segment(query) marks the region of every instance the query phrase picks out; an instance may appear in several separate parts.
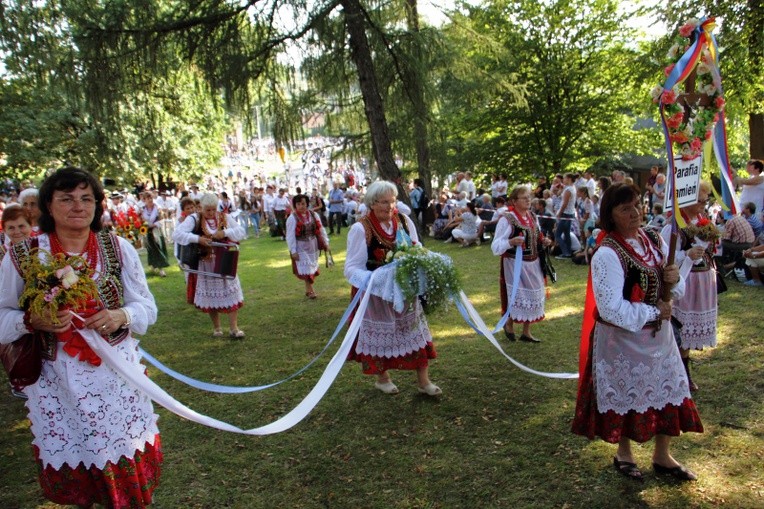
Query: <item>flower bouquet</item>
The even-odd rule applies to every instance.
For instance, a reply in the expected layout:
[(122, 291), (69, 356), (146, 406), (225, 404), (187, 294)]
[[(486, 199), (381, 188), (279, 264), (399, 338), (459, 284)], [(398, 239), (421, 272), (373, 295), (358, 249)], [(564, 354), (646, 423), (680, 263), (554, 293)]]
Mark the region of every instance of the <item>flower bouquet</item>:
[(129, 208), (126, 212), (118, 212), (113, 219), (116, 234), (128, 240), (137, 248), (141, 248), (141, 243), (140, 236), (148, 234), (148, 225), (137, 212), (133, 208)]
[[(79, 256), (67, 256), (61, 253), (54, 255), (47, 251), (38, 248), (32, 250), (27, 258), (21, 264), (22, 273), (34, 276), (25, 281), (24, 290), (19, 300), (20, 307), (38, 315), (44, 315), (49, 313), (54, 323), (58, 323), (56, 314), (59, 309), (81, 309), (86, 307), (88, 302), (97, 299), (98, 294), (96, 284), (93, 278), (94, 271), (90, 267), (85, 259)], [(46, 263), (42, 262), (39, 256), (41, 250), (46, 256)]]
[(418, 244), (401, 243), (397, 246), (395, 250), (388, 253), (386, 262), (397, 262), (395, 280), (407, 300), (412, 300), (421, 295), (424, 312), (428, 314), (445, 308), (450, 300), (450, 296), (461, 291), (461, 286), (457, 272), (454, 267), (451, 259), (446, 256), (432, 252)]
[(707, 218), (702, 218), (695, 224), (689, 224), (686, 229), (686, 233), (690, 236), (698, 240), (703, 241), (706, 245), (711, 244), (715, 244), (720, 237), (720, 233), (716, 226)]

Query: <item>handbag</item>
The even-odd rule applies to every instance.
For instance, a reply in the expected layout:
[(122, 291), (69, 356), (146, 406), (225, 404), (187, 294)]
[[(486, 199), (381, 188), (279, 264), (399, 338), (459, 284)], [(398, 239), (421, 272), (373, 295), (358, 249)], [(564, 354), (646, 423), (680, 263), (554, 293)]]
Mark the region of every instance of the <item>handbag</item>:
[[(188, 245), (179, 245), (179, 259), (180, 265), (192, 270), (198, 270), (200, 257), (200, 253), (199, 244), (195, 243), (189, 243)], [(195, 225), (193, 230), (196, 234), (197, 226), (196, 217), (190, 216), (194, 221)]]
[(38, 380), (41, 373), (42, 365), (42, 350), (41, 339), (37, 333), (28, 333), (12, 343), (0, 345), (0, 359), (7, 374), (10, 382), (15, 387), (24, 387), (34, 384)]

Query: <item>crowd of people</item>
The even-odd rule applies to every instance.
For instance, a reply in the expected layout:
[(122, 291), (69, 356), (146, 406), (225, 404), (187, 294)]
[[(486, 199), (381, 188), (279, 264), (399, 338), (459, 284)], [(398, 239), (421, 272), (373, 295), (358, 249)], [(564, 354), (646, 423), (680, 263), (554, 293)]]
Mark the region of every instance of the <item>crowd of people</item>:
[[(690, 374), (690, 352), (716, 346), (717, 292), (723, 291), (723, 277), (740, 269), (750, 276), (746, 284), (760, 286), (764, 254), (764, 178), (761, 161), (751, 160), (746, 168), (750, 177), (734, 179), (743, 188), (741, 214), (725, 214), (708, 183), (701, 183), (697, 203), (680, 209), (685, 226), (675, 231), (663, 209), (666, 175), (656, 166), (643, 190), (620, 171), (596, 180), (591, 173), (555, 175), (549, 185), (543, 177), (534, 186), (509, 184), (505, 175), (496, 175), (485, 192), (476, 186), (469, 171), (460, 174), (432, 200), (420, 180), (411, 181), (408, 208), (393, 183), (378, 181), (367, 186), (336, 180), (326, 192), (291, 190), (273, 183), (233, 191), (206, 189), (202, 193), (195, 183), (176, 193), (145, 190), (139, 194), (107, 193), (91, 173), (68, 166), (46, 177), (39, 190), (29, 186), (3, 204), (0, 279), (0, 343), (9, 344), (28, 334), (39, 334), (47, 346), (40, 378), (32, 385), (11, 387), (14, 394), (26, 399), (44, 496), (55, 502), (86, 507), (95, 503), (118, 507), (143, 507), (149, 503), (160, 476), (162, 457), (160, 437), (150, 399), (127, 384), (94, 354), (73, 329), (72, 314), (63, 309), (52, 315), (18, 307), (25, 280), (24, 264), (36, 246), (49, 252), (81, 256), (93, 271), (98, 294), (82, 311), (84, 319), (77, 327), (95, 330), (132, 364), (140, 361), (133, 333), (143, 334), (157, 319), (157, 310), (136, 248), (146, 246), (148, 267), (162, 277), (169, 263), (166, 240), (173, 239), (177, 259), (185, 260), (184, 250), (194, 245), (198, 264), (186, 271), (187, 301), (211, 318), (214, 338), (224, 336), (220, 314), (228, 315), (230, 338), (245, 338), (237, 320), (244, 298), (238, 275), (221, 270), (221, 258), (251, 233), (258, 237), (265, 228), (276, 241), (284, 241), (294, 276), (304, 283), (306, 299), (318, 298), (314, 285), (319, 274), (319, 254), (347, 227), (347, 253), (344, 271), (353, 297), (400, 246), (428, 242), (424, 235), (466, 247), (490, 241), (492, 254), (499, 257), (499, 295), (506, 339), (539, 343), (530, 326), (544, 320), (549, 257), (592, 265), (581, 337), (581, 368), (573, 433), (617, 444), (613, 468), (633, 480), (644, 478), (632, 454), (631, 443), (654, 439), (653, 470), (687, 482), (697, 476), (670, 454), (671, 436), (704, 430), (691, 394), (699, 387)], [(434, 398), (443, 392), (430, 378), (429, 361), (437, 355), (421, 302), (416, 298), (401, 310), (373, 291), (348, 360), (360, 362), (364, 374), (375, 376), (374, 387), (385, 394), (399, 393), (390, 370), (415, 370), (419, 393)], [(47, 423), (51, 415), (62, 416), (61, 426), (52, 432)], [(673, 264), (668, 261), (672, 242), (676, 252)]]

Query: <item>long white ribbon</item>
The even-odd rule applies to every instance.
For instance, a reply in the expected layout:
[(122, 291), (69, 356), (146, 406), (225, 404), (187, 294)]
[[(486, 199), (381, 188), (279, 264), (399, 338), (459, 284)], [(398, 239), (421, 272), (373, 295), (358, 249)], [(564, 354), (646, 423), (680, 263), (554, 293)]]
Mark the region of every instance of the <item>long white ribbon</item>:
[(486, 337), (493, 346), (512, 363), (521, 370), (536, 375), (548, 378), (559, 379), (578, 379), (578, 373), (554, 373), (537, 371), (522, 364), (506, 354), (499, 343), (495, 338), (492, 333), (466, 295), (462, 290), (459, 294), (459, 302), (456, 304), (461, 304), (471, 320), (468, 321), (478, 333)]
[[(307, 416), (323, 397), (338, 375), (346, 360), (360, 327), (371, 294), (367, 290), (339, 348), (325, 369), (318, 382), (305, 398), (292, 410), (282, 417), (271, 423), (257, 428), (243, 429), (225, 422), (200, 414), (175, 399), (145, 375), (143, 366), (138, 364), (130, 364), (120, 357), (117, 350), (104, 341), (95, 331), (88, 329), (78, 330), (91, 349), (109, 366), (127, 381), (150, 397), (153, 401), (179, 416), (200, 424), (217, 429), (242, 434), (260, 436), (278, 433), (289, 429), (297, 424)], [(374, 276), (373, 271), (368, 285), (370, 285)]]

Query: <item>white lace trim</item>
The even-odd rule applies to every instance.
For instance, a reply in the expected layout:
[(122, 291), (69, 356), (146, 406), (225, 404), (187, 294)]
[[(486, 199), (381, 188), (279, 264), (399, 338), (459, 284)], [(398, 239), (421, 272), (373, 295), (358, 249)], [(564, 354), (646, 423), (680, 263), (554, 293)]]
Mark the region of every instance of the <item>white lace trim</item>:
[[(227, 309), (243, 302), (243, 294), (240, 282), (238, 276), (232, 280), (212, 277), (202, 275), (198, 275), (194, 299), (194, 305), (203, 309)], [(213, 262), (207, 262), (201, 261), (199, 271), (212, 271), (213, 267)]]
[(319, 258), (320, 252), (318, 249), (318, 243), (316, 238), (304, 240), (296, 240), (297, 253), (299, 254), (299, 259), (296, 263), (297, 270), (300, 275), (312, 275), (319, 271)]
[[(74, 469), (81, 461), (87, 467), (94, 466), (101, 469), (109, 462), (115, 463), (122, 456), (133, 457), (137, 451), (143, 451), (146, 443), (153, 443), (158, 432), (157, 423), (158, 416), (154, 413), (151, 401), (146, 395), (135, 389), (104, 363), (97, 367), (77, 360), (65, 353), (60, 342), (56, 362), (45, 361), (39, 382), (25, 389), (29, 399), (26, 404), (34, 438), (32, 443), (40, 449), (40, 458), (44, 466), (50, 465), (57, 470), (66, 463)], [(138, 342), (131, 337), (114, 346), (128, 362), (139, 365)]]
[(601, 414), (611, 410), (622, 416), (632, 410), (642, 414), (650, 408), (660, 410), (668, 404), (679, 405), (690, 396), (687, 378), (671, 328), (666, 322), (654, 338), (652, 330), (646, 329), (633, 333), (620, 328), (600, 323), (596, 324), (594, 336), (594, 379), (598, 410)]
[(373, 295), (363, 319), (356, 348), (356, 353), (390, 358), (403, 356), (419, 350), (432, 341), (430, 332), (419, 302), (415, 301), (402, 313), (395, 312), (390, 304)]
[[(528, 262), (524, 261), (521, 266), (521, 272), (519, 286), (511, 312), (511, 316), (515, 321), (528, 322), (537, 321), (545, 317), (545, 292), (544, 281), (539, 262), (536, 260)], [(515, 259), (507, 258), (502, 260), (504, 265), (507, 297), (512, 294)]]
[(706, 347), (715, 347), (717, 343), (717, 310), (701, 311), (697, 312), (674, 309), (673, 314), (682, 325), (680, 334), (681, 348), (686, 349), (702, 349)]

